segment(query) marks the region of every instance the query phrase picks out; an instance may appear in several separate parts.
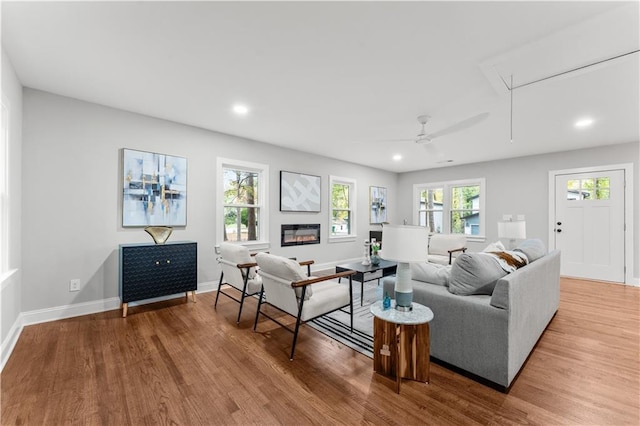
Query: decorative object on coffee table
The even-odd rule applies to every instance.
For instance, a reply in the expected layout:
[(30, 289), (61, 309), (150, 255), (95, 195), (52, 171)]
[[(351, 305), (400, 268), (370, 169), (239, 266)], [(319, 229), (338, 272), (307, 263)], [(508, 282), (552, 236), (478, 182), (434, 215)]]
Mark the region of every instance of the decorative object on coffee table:
[(428, 243), (428, 228), (420, 226), (396, 225), (386, 225), (384, 228), (384, 249), (379, 253), (383, 259), (398, 262), (396, 276), (395, 292), (396, 310), (407, 311), (411, 310), (413, 294), (410, 265), (411, 262), (424, 262), (428, 257), (427, 251)]
[(173, 229), (172, 227), (164, 226), (149, 226), (144, 229), (153, 239), (156, 244), (163, 244), (167, 241), (171, 234)]
[(372, 253), (371, 256), (371, 264), (375, 265), (379, 264), (381, 259), (380, 259), (379, 255), (380, 245), (375, 239), (372, 239), (371, 242)]
[(369, 240), (365, 240), (364, 245), (364, 256), (363, 260), (361, 264), (365, 266), (371, 265), (370, 250), (370, 248), (371, 244)]

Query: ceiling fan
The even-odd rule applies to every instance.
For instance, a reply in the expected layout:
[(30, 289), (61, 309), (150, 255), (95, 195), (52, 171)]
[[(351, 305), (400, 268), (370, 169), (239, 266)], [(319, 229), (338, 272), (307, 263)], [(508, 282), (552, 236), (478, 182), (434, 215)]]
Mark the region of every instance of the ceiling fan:
[(414, 140), (415, 143), (420, 144), (427, 144), (431, 142), (435, 139), (453, 133), (469, 128), (485, 120), (489, 116), (489, 112), (484, 112), (465, 119), (438, 131), (433, 133), (426, 133), (425, 126), (431, 117), (427, 115), (421, 115), (417, 117), (418, 121), (422, 127), (420, 132)]

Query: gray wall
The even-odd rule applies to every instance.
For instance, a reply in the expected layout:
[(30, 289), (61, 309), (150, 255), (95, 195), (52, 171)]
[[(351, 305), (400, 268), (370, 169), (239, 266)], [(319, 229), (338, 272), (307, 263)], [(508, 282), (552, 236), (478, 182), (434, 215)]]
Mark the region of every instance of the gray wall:
[[(503, 213), (526, 215), (528, 235), (548, 239), (548, 170), (633, 162), (638, 177), (638, 143), (415, 172), (398, 175), (349, 163), (280, 148), (270, 145), (92, 104), (31, 89), (24, 89), (24, 106), (23, 165), (23, 224), (22, 295), (21, 312), (117, 297), (118, 244), (151, 241), (142, 229), (121, 228), (119, 176), (120, 148), (127, 148), (159, 152), (186, 157), (189, 162), (189, 199), (187, 228), (175, 230), (171, 240), (193, 240), (199, 243), (199, 283), (211, 283), (217, 281), (219, 269), (215, 261), (214, 248), (220, 227), (215, 218), (216, 192), (216, 160), (217, 156), (264, 163), (270, 166), (270, 237), (274, 253), (314, 260), (320, 265), (361, 256), (363, 241), (372, 227), (368, 222), (368, 189), (371, 184), (389, 188), (389, 221), (396, 223), (412, 218), (412, 187), (414, 183), (485, 177), (487, 184), (487, 242), (497, 239), (497, 222)], [(327, 243), (328, 209), (328, 175), (348, 177), (357, 179), (358, 196), (357, 241), (348, 243)], [(278, 209), (279, 170), (297, 171), (322, 176), (323, 204), (321, 213), (280, 213)], [(282, 249), (277, 242), (282, 223), (322, 223), (324, 242), (318, 245)], [(640, 185), (635, 185), (635, 249), (638, 254), (638, 189)], [(83, 290), (75, 294), (68, 291), (68, 280), (80, 277)], [(481, 244), (471, 245), (472, 250), (483, 248)], [(634, 276), (638, 276), (637, 264)]]
[(3, 50), (2, 55), (2, 90), (3, 100), (7, 105), (9, 112), (9, 126), (8, 191), (10, 199), (8, 214), (10, 228), (8, 238), (9, 243), (8, 252), (8, 269), (13, 272), (10, 277), (2, 280), (0, 299), (0, 340), (4, 351), (9, 332), (20, 314), (21, 298), (21, 199), (22, 194), (21, 181), (22, 151), (22, 87), (14, 71), (13, 66)]
[[(320, 264), (360, 257), (370, 228), (367, 207), (369, 184), (389, 188), (389, 205), (397, 205), (396, 174), (287, 149), (110, 108), (25, 88), (24, 95), (24, 161), (23, 248), (23, 289), (22, 312), (109, 298), (118, 296), (118, 244), (152, 241), (142, 228), (121, 228), (119, 176), (120, 148), (126, 148), (164, 153), (188, 158), (188, 215), (186, 228), (174, 230), (170, 240), (192, 240), (199, 242), (198, 283), (216, 282), (219, 274), (214, 252), (216, 237), (222, 226), (216, 222), (216, 157), (238, 159), (270, 165), (270, 206), (269, 229), (272, 253), (314, 260)], [(357, 179), (357, 241), (348, 243), (327, 243), (328, 211), (328, 178), (329, 174)], [(322, 176), (322, 213), (279, 213), (279, 170), (302, 172)], [(282, 249), (279, 244), (281, 223), (321, 223), (324, 241), (318, 245)], [(68, 281), (74, 278), (81, 278), (82, 290), (71, 294), (68, 290)], [(388, 220), (395, 220), (392, 208)]]
[(399, 214), (401, 219), (406, 218), (411, 223), (413, 215), (412, 192), (414, 184), (485, 177), (486, 181), (486, 234), (487, 240), (483, 243), (468, 243), (472, 251), (483, 249), (489, 243), (497, 240), (497, 222), (501, 219), (503, 214), (524, 214), (526, 218), (527, 236), (541, 238), (548, 246), (549, 224), (549, 172), (555, 170), (628, 163), (634, 163), (634, 251), (635, 255), (634, 276), (636, 280), (640, 274), (638, 261), (640, 222), (639, 205), (640, 199), (639, 168), (640, 142), (624, 144), (572, 151), (456, 166), (401, 174), (398, 181)]

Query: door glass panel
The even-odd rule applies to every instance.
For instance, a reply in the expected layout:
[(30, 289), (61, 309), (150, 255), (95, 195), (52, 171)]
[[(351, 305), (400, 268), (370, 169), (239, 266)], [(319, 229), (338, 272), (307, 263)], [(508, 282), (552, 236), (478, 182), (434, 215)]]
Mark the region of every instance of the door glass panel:
[(596, 199), (601, 200), (605, 200), (609, 199), (610, 195), (610, 179), (607, 177), (601, 177), (596, 179)]
[(580, 188), (580, 181), (578, 180), (569, 180), (567, 183), (567, 189), (570, 190), (576, 190)]
[(610, 197), (610, 190), (608, 189), (599, 189), (596, 191), (597, 199), (602, 200), (608, 200)]
[(596, 184), (597, 188), (609, 188), (610, 183), (610, 179), (607, 177), (601, 177), (596, 179)]

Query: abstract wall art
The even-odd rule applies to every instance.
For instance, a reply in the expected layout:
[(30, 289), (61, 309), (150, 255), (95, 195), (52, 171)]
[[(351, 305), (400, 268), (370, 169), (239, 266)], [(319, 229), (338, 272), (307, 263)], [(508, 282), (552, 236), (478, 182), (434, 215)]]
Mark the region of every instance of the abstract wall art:
[(122, 227), (138, 227), (155, 225), (174, 226), (186, 226), (187, 186), (187, 162), (186, 158), (156, 153), (127, 149), (123, 149), (122, 156), (123, 187), (122, 220)]
[(370, 186), (370, 224), (378, 224), (383, 223), (387, 221), (387, 189), (383, 187)]
[(299, 212), (320, 212), (321, 208), (321, 178), (317, 176), (291, 172), (280, 171), (280, 211)]

